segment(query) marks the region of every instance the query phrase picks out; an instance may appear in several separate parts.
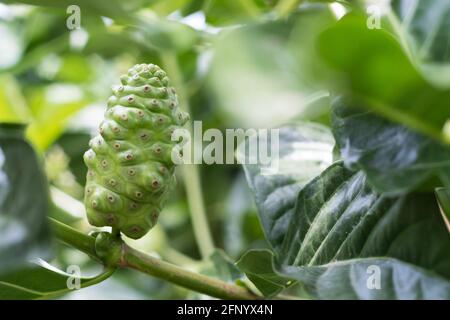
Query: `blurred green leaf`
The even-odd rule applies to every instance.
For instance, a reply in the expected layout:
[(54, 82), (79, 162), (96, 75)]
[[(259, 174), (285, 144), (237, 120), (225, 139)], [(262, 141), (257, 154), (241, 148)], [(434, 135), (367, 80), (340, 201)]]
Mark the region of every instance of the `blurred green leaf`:
[(245, 22), (246, 20), (255, 19), (273, 9), (278, 0), (237, 0), (233, 1), (223, 0), (204, 0), (202, 9), (205, 13), (207, 23), (214, 25), (221, 26)]
[(404, 37), (420, 67), (424, 71), (424, 75), (434, 83), (439, 86), (450, 88), (450, 38), (448, 35), (450, 28), (450, 2), (446, 0), (412, 1), (404, 0), (392, 0), (391, 5), (393, 10), (399, 20), (400, 28), (400, 37)]
[[(450, 147), (401, 125), (389, 121), (373, 113), (362, 110), (357, 102), (347, 97), (338, 97), (333, 104), (333, 133), (340, 148), (341, 154), (346, 166), (353, 170), (361, 170), (365, 172), (372, 186), (379, 192), (392, 193), (400, 193), (414, 190), (427, 179), (433, 176), (441, 176), (444, 184), (450, 181)], [(440, 185), (433, 185), (432, 190)]]
[(316, 36), (326, 28), (334, 23), (335, 19), (326, 6), (319, 5), (306, 8), (286, 20), (264, 21), (222, 31), (214, 43), (211, 63), (206, 66), (210, 68), (207, 78), (207, 85), (214, 95), (213, 106), (221, 111), (221, 117), (227, 119), (227, 125), (249, 127), (268, 127), (296, 119), (309, 120), (328, 112), (328, 93), (324, 88), (323, 82), (327, 79), (327, 69), (322, 66), (315, 49)]
[(83, 0), (3, 0), (7, 4), (15, 4), (19, 3), (32, 5), (39, 6), (44, 6), (48, 7), (61, 8), (65, 12), (68, 7), (72, 5), (76, 5), (80, 7), (81, 15), (81, 20), (84, 14), (94, 14), (109, 17), (115, 19), (129, 19), (130, 15), (124, 3), (118, 0), (99, 0), (95, 1)]
[(450, 90), (443, 90), (435, 88), (426, 81), (414, 67), (395, 38), (385, 30), (369, 29), (366, 25), (366, 17), (358, 14), (348, 14), (325, 32), (319, 38), (318, 45), (321, 56), (336, 71), (335, 88), (338, 92), (348, 93), (364, 100), (365, 105), (391, 119), (439, 139), (444, 139), (443, 128), (450, 115), (448, 104), (450, 100)]
[(151, 50), (155, 50), (162, 53), (165, 51), (169, 51), (182, 52), (191, 49), (199, 40), (199, 32), (190, 27), (181, 23), (164, 19), (160, 19), (149, 13), (145, 12), (135, 19), (135, 22), (127, 27), (127, 32), (131, 38), (143, 47)]
[(67, 55), (63, 57), (62, 64), (56, 76), (56, 81), (77, 83), (88, 82), (91, 80), (92, 74), (92, 70), (90, 65), (87, 59), (80, 55), (73, 55)]
[(23, 126), (12, 124), (0, 124), (0, 274), (19, 268), (32, 259), (39, 258), (48, 258), (51, 253), (51, 240), (50, 231), (46, 217), (49, 207), (48, 203), (49, 199), (47, 181), (33, 150), (23, 137)]
[(74, 286), (80, 284), (80, 289), (97, 284), (110, 277), (113, 273), (115, 269), (106, 269), (98, 275), (93, 277), (84, 277), (75, 273), (78, 270), (68, 268), (68, 273), (54, 267), (42, 260), (38, 260), (36, 263), (30, 264), (27, 267), (0, 277), (0, 299), (17, 299), (21, 300), (30, 299), (48, 299), (58, 297), (75, 289), (75, 287), (69, 289), (69, 285)]
[(30, 107), (34, 114), (34, 118), (27, 130), (27, 136), (36, 148), (41, 151), (45, 150), (64, 132), (67, 123), (70, 118), (83, 108), (87, 106), (88, 102), (83, 96), (83, 93), (76, 87), (70, 86), (59, 85), (52, 87), (47, 87), (44, 89), (36, 88), (27, 95), (30, 102)]
[(30, 120), (31, 116), (25, 99), (22, 94), (21, 89), (17, 82), (13, 76), (6, 74), (0, 75), (0, 122), (22, 123), (26, 123)]

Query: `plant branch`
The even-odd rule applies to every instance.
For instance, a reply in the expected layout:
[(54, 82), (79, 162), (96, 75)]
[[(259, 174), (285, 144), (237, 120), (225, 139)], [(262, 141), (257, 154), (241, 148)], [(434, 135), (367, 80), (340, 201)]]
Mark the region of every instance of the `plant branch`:
[(178, 285), (182, 287), (214, 297), (222, 299), (228, 299), (251, 300), (259, 298), (259, 297), (249, 292), (245, 288), (197, 273), (186, 270), (136, 250), (124, 244), (121, 266), (128, 267), (170, 282)]
[[(189, 271), (139, 251), (129, 246), (122, 242), (120, 258), (115, 266), (125, 268), (130, 268), (168, 281), (179, 286), (217, 298), (224, 299), (252, 300), (261, 298), (242, 287), (197, 273)], [(87, 254), (98, 261), (102, 260), (98, 255), (95, 248), (95, 238), (85, 234), (52, 218), (49, 218), (55, 235), (59, 240)], [(113, 264), (108, 267), (114, 267)]]
[[(201, 254), (204, 259), (210, 256), (214, 250), (214, 245), (212, 236), (209, 227), (203, 200), (200, 178), (200, 173), (197, 165), (185, 165), (182, 169), (190, 214), (196, 240), (198, 246)], [(171, 52), (166, 52), (161, 57), (168, 74), (169, 74), (177, 91), (181, 107), (191, 115), (191, 112), (187, 95), (185, 92), (181, 72), (175, 54)], [(190, 132), (192, 133), (192, 122), (191, 119), (188, 123)]]
[(102, 261), (97, 255), (95, 248), (95, 238), (91, 236), (85, 234), (73, 228), (50, 217), (49, 217), (54, 235), (55, 235), (58, 240), (87, 254), (91, 257), (98, 261)]

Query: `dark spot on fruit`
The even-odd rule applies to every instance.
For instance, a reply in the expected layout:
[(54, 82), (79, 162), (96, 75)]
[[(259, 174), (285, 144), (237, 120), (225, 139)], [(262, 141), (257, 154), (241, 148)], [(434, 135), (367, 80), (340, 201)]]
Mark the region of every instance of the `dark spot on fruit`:
[(105, 167), (109, 164), (108, 163), (106, 160), (102, 160), (101, 163), (102, 166)]
[(108, 195), (108, 197), (107, 198), (110, 203), (112, 203), (116, 200), (115, 199), (113, 195)]
[(143, 192), (137, 191), (136, 190), (135, 195), (137, 198), (142, 198), (143, 194), (141, 193)]
[(144, 133), (141, 133), (140, 136), (141, 139), (144, 140), (148, 139), (148, 134)]
[(127, 173), (129, 174), (127, 175), (134, 176), (136, 173), (137, 172), (133, 169), (129, 169)]
[(134, 98), (130, 96), (130, 98), (129, 96), (127, 100), (129, 101), (127, 102), (131, 102), (130, 103), (134, 101)]
[(125, 156), (126, 160), (132, 160), (133, 159), (133, 155), (130, 153), (129, 153)]
[(132, 226), (130, 229), (131, 232), (133, 233), (137, 233), (141, 232), (142, 229), (138, 226)]
[(159, 181), (155, 179), (155, 180), (152, 181), (152, 187), (154, 188), (158, 188), (160, 185)]
[(115, 149), (120, 149), (121, 146), (120, 143), (115, 143), (114, 146)]
[(109, 214), (107, 217), (107, 223), (111, 225), (116, 223), (116, 219), (114, 215), (113, 214)]
[(138, 204), (134, 202), (133, 201), (130, 205), (131, 209), (137, 209), (138, 208)]
[(151, 215), (152, 223), (155, 224), (156, 224), (157, 221), (159, 216), (159, 212), (156, 210), (154, 210)]

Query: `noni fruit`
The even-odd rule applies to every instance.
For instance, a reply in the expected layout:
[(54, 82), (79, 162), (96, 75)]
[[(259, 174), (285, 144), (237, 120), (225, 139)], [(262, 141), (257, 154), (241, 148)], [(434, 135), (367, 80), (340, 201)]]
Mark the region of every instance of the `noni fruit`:
[(172, 153), (181, 142), (171, 140), (173, 132), (187, 122), (189, 115), (179, 109), (176, 93), (164, 71), (154, 64), (138, 64), (128, 70), (128, 73), (120, 77), (121, 85), (113, 86), (113, 94), (108, 101), (104, 119), (99, 128), (99, 134), (90, 141), (90, 149), (84, 154), (84, 160), (88, 168), (85, 198), (88, 221), (96, 227), (110, 226), (117, 232), (121, 232), (130, 238), (137, 239), (145, 235), (156, 223), (164, 202), (175, 181)]

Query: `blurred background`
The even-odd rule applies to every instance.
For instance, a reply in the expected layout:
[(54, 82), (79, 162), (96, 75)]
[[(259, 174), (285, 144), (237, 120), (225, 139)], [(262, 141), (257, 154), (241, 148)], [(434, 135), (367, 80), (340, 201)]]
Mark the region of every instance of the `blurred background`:
[[(189, 104), (193, 119), (203, 121), (203, 128), (268, 128), (299, 119), (307, 119), (328, 123), (328, 94), (320, 89), (323, 73), (322, 67), (314, 59), (312, 42), (315, 35), (332, 22), (342, 9), (338, 5), (312, 4), (284, 19), (274, 19), (278, 0), (218, 0), (42, 1), (0, 1), (0, 122), (29, 123), (26, 135), (44, 162), (53, 200), (51, 215), (78, 228), (88, 231), (82, 203), (86, 172), (82, 157), (103, 116), (112, 85), (117, 84), (120, 76), (136, 63), (155, 63), (165, 69), (176, 84), (178, 93)], [(204, 203), (215, 243), (234, 261), (247, 249), (266, 247), (253, 200), (240, 167), (231, 165), (201, 165), (200, 170)], [(208, 272), (208, 265), (198, 265), (199, 253), (192, 230), (181, 175), (177, 191), (161, 215), (159, 225), (134, 245), (174, 263)], [(194, 298), (192, 293), (139, 273), (122, 270), (101, 284), (66, 295), (67, 299), (101, 298), (130, 299)], [(98, 267), (81, 253), (59, 244), (54, 265), (64, 269), (67, 264), (80, 264), (84, 274), (96, 274)], [(73, 12), (66, 11), (72, 3), (80, 7), (80, 26), (70, 30), (66, 22)], [(177, 75), (171, 72), (176, 65)]]

